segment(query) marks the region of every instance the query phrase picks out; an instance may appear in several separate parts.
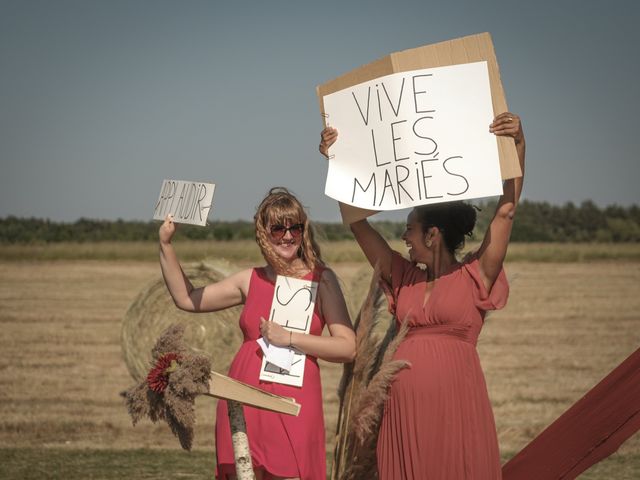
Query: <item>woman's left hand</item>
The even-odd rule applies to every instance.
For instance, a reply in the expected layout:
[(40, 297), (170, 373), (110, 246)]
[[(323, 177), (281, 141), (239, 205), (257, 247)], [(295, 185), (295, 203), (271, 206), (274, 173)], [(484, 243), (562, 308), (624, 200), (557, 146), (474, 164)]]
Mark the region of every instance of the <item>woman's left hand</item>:
[(524, 139), (524, 135), (521, 120), (519, 116), (509, 112), (504, 112), (495, 117), (490, 126), (490, 132), (500, 136), (509, 136), (515, 139), (516, 144), (522, 142)]
[(290, 343), (290, 332), (286, 330), (280, 325), (277, 323), (272, 321), (268, 321), (261, 317), (260, 330), (262, 335), (267, 341), (270, 344), (281, 347), (288, 347)]
[(338, 135), (338, 131), (333, 127), (327, 126), (321, 132), (321, 140), (319, 145), (319, 149), (320, 153), (328, 159), (329, 157), (329, 153), (328, 149), (337, 139)]

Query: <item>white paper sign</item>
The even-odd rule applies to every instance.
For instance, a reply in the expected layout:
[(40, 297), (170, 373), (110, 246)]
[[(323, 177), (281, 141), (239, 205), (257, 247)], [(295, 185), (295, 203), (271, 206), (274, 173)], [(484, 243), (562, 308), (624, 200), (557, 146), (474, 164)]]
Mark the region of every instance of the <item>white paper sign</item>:
[(486, 62), (465, 64), (396, 73), (350, 87), (323, 97), (327, 123), (339, 131), (338, 141), (331, 147), (325, 194), (343, 203), (370, 210), (394, 210), (418, 205), (499, 195), (503, 193), (496, 137), (488, 131), (493, 115), (489, 79)]
[(256, 340), (260, 347), (267, 362), (272, 364), (288, 372), (290, 371), (294, 360), (294, 350), (286, 347), (278, 347), (268, 343), (262, 336)]
[[(309, 333), (313, 316), (318, 286), (317, 282), (282, 276), (277, 276), (269, 321), (275, 321), (289, 331), (303, 333)], [(303, 383), (304, 371), (306, 355), (293, 349), (293, 356), (290, 369), (284, 369), (267, 361), (266, 354), (263, 358), (259, 380), (263, 380), (301, 387)], [(270, 344), (269, 349), (274, 348)]]
[(205, 226), (212, 203), (215, 188), (215, 184), (209, 183), (175, 180), (164, 180), (161, 188), (159, 197), (156, 203), (153, 220), (164, 220), (167, 214), (171, 213), (174, 217), (174, 222), (181, 223)]

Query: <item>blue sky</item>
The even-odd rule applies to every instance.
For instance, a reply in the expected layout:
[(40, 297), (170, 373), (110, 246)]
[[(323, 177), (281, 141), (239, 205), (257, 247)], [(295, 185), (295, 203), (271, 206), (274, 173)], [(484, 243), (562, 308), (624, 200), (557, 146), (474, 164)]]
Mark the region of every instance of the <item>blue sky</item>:
[[(549, 1), (389, 1), (319, 2), (285, 1), (255, 2), (96, 0), (0, 1), (0, 217), (11, 215), (71, 221), (81, 218), (150, 220), (163, 178), (213, 181), (217, 186), (211, 220), (249, 219), (269, 186), (284, 185), (296, 192), (316, 220), (338, 221), (337, 203), (323, 195), (326, 165), (317, 151), (321, 121), (314, 87), (356, 67), (396, 51), (486, 31), (492, 36), (510, 109), (523, 117), (528, 151), (524, 198), (558, 204), (592, 199), (599, 205), (640, 203), (637, 182), (640, 177), (638, 120), (640, 63), (640, 7), (638, 2)], [(390, 218), (402, 219), (407, 212), (399, 212)]]

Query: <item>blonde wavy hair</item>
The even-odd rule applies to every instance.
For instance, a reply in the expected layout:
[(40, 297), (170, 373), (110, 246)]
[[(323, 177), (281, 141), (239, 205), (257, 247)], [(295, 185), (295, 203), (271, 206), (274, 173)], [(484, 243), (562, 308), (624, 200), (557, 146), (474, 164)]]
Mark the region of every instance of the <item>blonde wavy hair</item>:
[(284, 275), (290, 275), (295, 274), (284, 261), (275, 253), (270, 240), (270, 226), (275, 224), (290, 225), (300, 223), (304, 225), (301, 244), (298, 252), (298, 256), (309, 270), (313, 271), (316, 267), (323, 264), (319, 247), (314, 238), (314, 233), (304, 208), (296, 197), (284, 187), (275, 187), (270, 189), (268, 193), (257, 208), (254, 216), (256, 241), (266, 261), (273, 267), (277, 274)]

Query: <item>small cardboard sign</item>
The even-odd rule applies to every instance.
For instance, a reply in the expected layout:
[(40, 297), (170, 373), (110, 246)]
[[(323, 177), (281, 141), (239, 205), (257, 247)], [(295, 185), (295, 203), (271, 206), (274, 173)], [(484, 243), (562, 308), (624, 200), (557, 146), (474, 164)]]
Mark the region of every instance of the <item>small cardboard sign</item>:
[(493, 196), (503, 193), (496, 137), (488, 131), (493, 117), (488, 73), (486, 61), (464, 64), (403, 72), (377, 78), (324, 96), (325, 120), (340, 132), (339, 140), (331, 147), (325, 194), (341, 202), (364, 209), (392, 210), (425, 204)]
[[(309, 333), (313, 316), (318, 287), (318, 283), (310, 280), (305, 280), (283, 276), (277, 276), (269, 321), (275, 321), (289, 331), (303, 333)], [(290, 369), (283, 369), (267, 361), (265, 354), (263, 357), (261, 371), (259, 376), (261, 380), (301, 387), (303, 383), (306, 355), (294, 349)], [(268, 348), (274, 348), (270, 344)]]
[(191, 181), (173, 180), (164, 180), (162, 184), (159, 197), (155, 207), (153, 218), (155, 220), (164, 220), (167, 214), (172, 214), (174, 222), (194, 225), (205, 226), (212, 203), (215, 188), (215, 184)]

